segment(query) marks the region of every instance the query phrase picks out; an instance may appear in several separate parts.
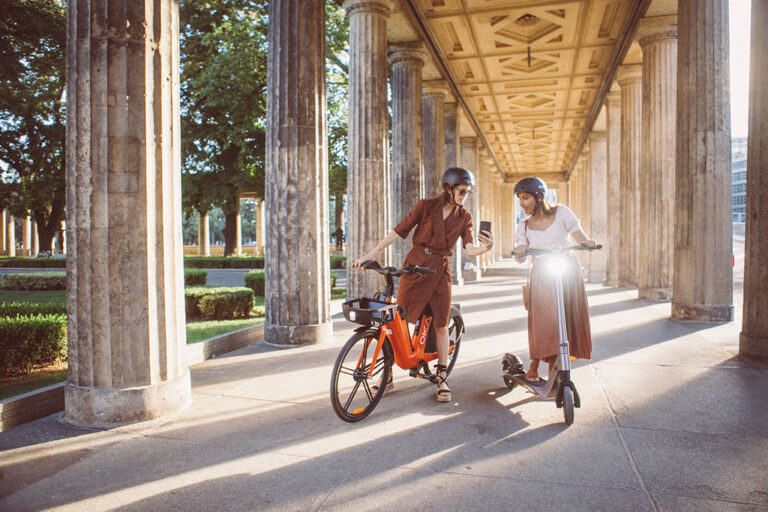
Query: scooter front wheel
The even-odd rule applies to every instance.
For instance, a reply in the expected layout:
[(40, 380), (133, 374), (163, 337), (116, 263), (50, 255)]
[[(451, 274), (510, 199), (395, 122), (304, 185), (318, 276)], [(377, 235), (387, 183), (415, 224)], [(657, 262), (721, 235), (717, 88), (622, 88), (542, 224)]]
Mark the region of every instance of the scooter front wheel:
[(572, 424), (574, 420), (574, 399), (573, 390), (568, 386), (563, 387), (562, 405), (565, 423), (568, 425)]

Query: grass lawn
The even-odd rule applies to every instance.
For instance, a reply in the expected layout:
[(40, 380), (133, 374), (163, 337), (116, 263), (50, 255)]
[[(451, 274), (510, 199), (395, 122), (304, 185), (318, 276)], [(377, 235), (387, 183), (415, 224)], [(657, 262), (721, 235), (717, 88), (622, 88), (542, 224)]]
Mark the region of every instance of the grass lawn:
[(264, 316), (254, 317), (228, 320), (191, 322), (186, 324), (187, 344), (207, 339), (222, 334), (249, 326), (264, 322)]
[(67, 375), (66, 362), (51, 367), (35, 370), (28, 376), (22, 376), (4, 377), (0, 378), (0, 400), (19, 395), (60, 382), (66, 381)]

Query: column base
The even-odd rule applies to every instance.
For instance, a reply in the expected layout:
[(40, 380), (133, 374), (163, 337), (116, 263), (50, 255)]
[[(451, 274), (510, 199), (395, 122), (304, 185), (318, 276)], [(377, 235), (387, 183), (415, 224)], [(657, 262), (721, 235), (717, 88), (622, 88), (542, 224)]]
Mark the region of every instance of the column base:
[(620, 278), (619, 278), (618, 282), (618, 286), (625, 287), (633, 288), (637, 288), (638, 284), (636, 280), (628, 280)]
[(588, 273), (588, 283), (604, 283), (606, 275), (604, 271), (595, 270)]
[(660, 301), (668, 301), (672, 299), (672, 292), (671, 288), (638, 288), (638, 298), (645, 299)]
[(614, 287), (619, 286), (619, 281), (616, 279), (608, 279), (607, 277), (603, 283), (604, 288), (605, 287)]
[(265, 324), (264, 333), (264, 341), (272, 345), (285, 346), (293, 346), (322, 343), (332, 340), (333, 334), (333, 330), (332, 321), (327, 323), (308, 325), (295, 325), (287, 326), (283, 325)]
[(87, 426), (107, 426), (145, 421), (185, 409), (191, 402), (190, 372), (186, 370), (179, 378), (154, 385), (126, 388), (101, 388), (83, 387), (67, 384), (65, 395), (65, 417), (70, 423)]
[(717, 323), (728, 322), (733, 319), (733, 305), (691, 305), (681, 304), (673, 302), (671, 308), (671, 315), (675, 319)]
[(768, 363), (768, 338), (750, 335), (745, 332), (740, 333), (738, 358), (743, 361), (764, 363)]

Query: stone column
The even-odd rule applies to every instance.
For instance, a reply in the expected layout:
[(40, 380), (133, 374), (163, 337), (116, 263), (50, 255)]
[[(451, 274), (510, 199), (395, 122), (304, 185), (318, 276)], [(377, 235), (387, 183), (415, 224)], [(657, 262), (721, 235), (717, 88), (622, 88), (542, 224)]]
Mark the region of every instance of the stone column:
[(501, 251), (503, 239), (502, 218), (501, 210), (502, 204), (501, 192), (502, 188), (502, 182), (500, 178), (496, 177), (493, 182), (494, 201), (493, 206), (493, 219), (492, 230), (495, 237), (494, 245), (492, 249), (495, 261), (501, 261)]
[(235, 220), (235, 245), (234, 254), (238, 255), (242, 254), (242, 219), (240, 201), (239, 199), (237, 202), (237, 208)]
[(668, 300), (672, 298), (672, 282), (674, 262), (675, 162), (677, 59), (677, 15), (641, 19), (638, 31), (638, 40), (643, 52), (643, 82), (641, 178), (640, 183), (640, 229), (638, 291), (638, 297), (656, 300)]
[[(476, 181), (476, 185), (473, 192), (465, 202), (464, 208), (472, 214), (474, 226), (474, 234), (476, 238), (480, 220), (480, 195), (479, 191), (480, 179), (480, 169), (478, 156), (477, 137), (460, 137), (460, 166), (470, 171), (475, 175)], [(463, 261), (462, 265), (467, 262), (471, 262), (474, 266), (474, 270), (463, 273), (464, 279), (470, 281), (481, 279), (480, 257), (478, 256), (471, 258), (467, 257), (465, 252), (462, 253)]]
[[(424, 185), (424, 164), (422, 158), (422, 69), (426, 55), (421, 49), (421, 43), (394, 46), (390, 48), (389, 63), (391, 67), (392, 109), (392, 170), (391, 179), (392, 201), (392, 220), (395, 224), (404, 218), (423, 195)], [(412, 233), (407, 239), (396, 241), (392, 246), (392, 260), (395, 265), (401, 265), (412, 246)]]
[(6, 245), (7, 255), (12, 257), (16, 257), (16, 241), (15, 220), (14, 216), (8, 213), (6, 217)]
[[(444, 131), (445, 153), (445, 169), (460, 166), (460, 147), (458, 138), (459, 134), (458, 104), (455, 102), (446, 102), (444, 105)], [(462, 254), (463, 250), (461, 237), (457, 241), (450, 263), (452, 282), (460, 286), (464, 284), (462, 265)]]
[(428, 83), (423, 89), (422, 93), (424, 156), (424, 165), (425, 197), (433, 197), (441, 191), (441, 180), (445, 167), (444, 104), (447, 92), (444, 86), (438, 83)]
[(514, 183), (505, 183), (501, 184), (502, 192), (502, 219), (500, 228), (502, 233), (501, 250), (502, 257), (509, 258), (514, 248), (514, 235), (516, 227), (515, 218), (515, 210)]
[(620, 203), (619, 220), (621, 235), (619, 247), (619, 286), (637, 287), (638, 283), (639, 264), (640, 198), (639, 186), (640, 180), (640, 166), (642, 143), (642, 64), (630, 64), (619, 66), (616, 78), (621, 88), (621, 153), (619, 185), (620, 189), (619, 195)]
[(765, 29), (768, 24), (768, 3), (753, 0), (751, 13), (750, 104), (747, 167), (747, 185), (745, 239), (745, 258), (742, 329), (739, 342), (739, 359), (768, 362), (768, 315), (765, 311), (765, 306), (768, 302), (768, 260), (766, 256), (768, 252), (768, 63), (765, 58), (768, 51), (768, 33)]
[(3, 209), (0, 215), (0, 254), (5, 254), (7, 250), (6, 229), (6, 224), (7, 210)]
[(39, 238), (37, 224), (33, 219), (31, 227), (32, 235), (32, 254), (36, 256), (40, 253), (39, 246)]
[(267, 237), (265, 247), (265, 342), (281, 345), (294, 345), (326, 342), (332, 338), (332, 325), (330, 315), (330, 294), (328, 177), (325, 80), (325, 2), (321, 0), (272, 0), (270, 4), (269, 38), (271, 51), (269, 55), (267, 96), (266, 185), (265, 193)]
[(604, 286), (615, 286), (619, 284), (619, 254), (622, 235), (620, 221), (621, 202), (620, 189), (621, 145), (621, 91), (617, 91), (606, 94), (607, 130), (607, 227), (606, 237), (603, 242), (606, 261), (606, 276)]
[(373, 249), (392, 227), (388, 225), (386, 202), (388, 152), (387, 75), (387, 22), (392, 6), (391, 0), (346, 0), (343, 4), (349, 17), (350, 68), (349, 73), (348, 186), (347, 293), (350, 297), (370, 296), (381, 289), (381, 277), (374, 272), (352, 269), (353, 261)]
[(32, 243), (31, 218), (28, 214), (22, 222), (22, 247), (26, 256), (32, 256)]
[(209, 213), (207, 212), (198, 212), (198, 254), (202, 256), (210, 256), (210, 230)]
[(264, 255), (264, 235), (265, 231), (264, 226), (264, 199), (259, 199), (256, 209), (256, 228), (257, 250), (257, 254)]
[(677, 101), (677, 130), (674, 264), (672, 314), (674, 318), (716, 322), (730, 321), (733, 316), (733, 271), (731, 173), (731, 135), (730, 118), (728, 0), (699, 0), (694, 2), (681, 2), (678, 9), (679, 31)]
[(65, 402), (66, 418), (77, 424), (104, 425), (141, 421), (183, 409), (190, 401), (190, 378), (185, 362), (185, 314), (183, 262), (179, 96), (179, 47), (178, 2), (171, 0), (151, 0), (118, 8), (103, 0), (82, 0), (68, 4), (66, 177), (67, 193), (67, 225), (68, 379)]
[[(492, 189), (490, 163), (487, 151), (483, 146), (480, 151), (478, 161), (478, 169), (479, 173), (478, 186), (478, 194), (477, 201), (479, 204), (477, 220), (475, 222), (475, 237), (479, 231), (480, 222), (485, 220), (491, 221), (490, 215), (492, 203)], [(491, 260), (491, 255), (489, 251), (479, 256), (480, 262), (481, 270), (486, 271)]]
[[(590, 142), (590, 186), (589, 199), (590, 221), (588, 233), (591, 238), (596, 240), (600, 243), (607, 245), (607, 226), (608, 222), (607, 195), (607, 133), (603, 131), (594, 131), (589, 134)], [(589, 269), (588, 281), (592, 283), (604, 283), (606, 276), (606, 265), (607, 259), (605, 250), (596, 250), (588, 253), (590, 262)]]

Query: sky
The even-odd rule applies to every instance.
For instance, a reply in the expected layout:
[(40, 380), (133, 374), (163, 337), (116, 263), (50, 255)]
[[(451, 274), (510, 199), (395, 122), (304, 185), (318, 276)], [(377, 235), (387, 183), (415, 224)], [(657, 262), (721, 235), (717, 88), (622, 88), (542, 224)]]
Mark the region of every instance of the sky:
[(748, 130), (748, 109), (749, 75), (750, 29), (750, 18), (751, 0), (729, 0), (730, 63), (731, 125), (732, 137), (746, 137)]

